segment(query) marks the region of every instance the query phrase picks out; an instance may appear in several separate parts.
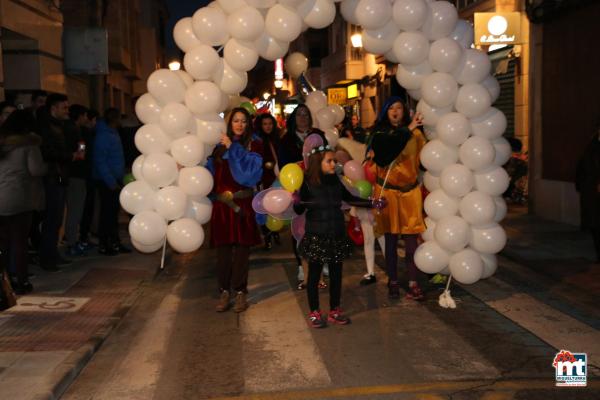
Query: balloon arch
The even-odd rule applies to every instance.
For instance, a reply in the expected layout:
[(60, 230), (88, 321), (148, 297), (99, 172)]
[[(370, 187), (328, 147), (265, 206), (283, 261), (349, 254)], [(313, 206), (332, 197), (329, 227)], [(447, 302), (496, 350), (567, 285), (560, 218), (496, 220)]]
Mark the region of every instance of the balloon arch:
[[(120, 200), (124, 209), (133, 216), (128, 229), (134, 246), (141, 252), (153, 252), (161, 248), (166, 239), (174, 250), (184, 253), (198, 249), (205, 239), (202, 225), (210, 220), (212, 205), (207, 197), (213, 186), (213, 176), (203, 165), (225, 130), (225, 122), (218, 114), (240, 103), (239, 95), (247, 85), (247, 72), (255, 66), (259, 56), (271, 61), (285, 56), (292, 41), (308, 28), (323, 28), (334, 22), (337, 1), (344, 19), (363, 28), (363, 46), (367, 52), (385, 55), (387, 60), (398, 63), (397, 80), (418, 103), (417, 110), (423, 113), (425, 128), (429, 141), (421, 153), (421, 162), (427, 168), (423, 182), (430, 192), (425, 201), (427, 230), (423, 235), (426, 242), (416, 251), (415, 261), (423, 272), (450, 274), (461, 283), (473, 283), (494, 273), (497, 265), (496, 255), (506, 244), (506, 234), (499, 224), (506, 214), (506, 205), (501, 196), (508, 186), (509, 178), (502, 166), (511, 156), (510, 146), (502, 136), (507, 121), (502, 112), (491, 106), (500, 93), (499, 83), (490, 75), (491, 65), (486, 53), (472, 48), (473, 32), (470, 23), (458, 19), (456, 8), (447, 1), (405, 0), (217, 0), (177, 23), (174, 29), (175, 43), (185, 52), (184, 71), (156, 70), (147, 81), (148, 93), (141, 96), (135, 107), (137, 116), (144, 124), (135, 135), (135, 144), (142, 154), (135, 160), (132, 170), (136, 180), (122, 190)], [(323, 92), (316, 92), (308, 103), (320, 128), (335, 136), (336, 108), (328, 107)], [(214, 47), (223, 46), (222, 57)]]

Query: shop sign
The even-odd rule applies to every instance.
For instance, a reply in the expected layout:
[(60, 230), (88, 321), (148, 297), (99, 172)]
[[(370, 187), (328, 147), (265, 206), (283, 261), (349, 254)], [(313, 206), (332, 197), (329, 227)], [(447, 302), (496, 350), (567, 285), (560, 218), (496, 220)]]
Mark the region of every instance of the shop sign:
[(346, 103), (347, 97), (347, 90), (346, 86), (341, 88), (331, 88), (327, 89), (328, 97), (328, 104), (334, 104), (343, 105)]
[(359, 93), (358, 88), (358, 84), (352, 84), (347, 87), (347, 97), (348, 99), (352, 99), (358, 97)]
[(474, 17), (475, 25), (475, 44), (487, 46), (497, 44), (507, 44), (505, 45), (519, 44), (522, 42), (521, 33), (521, 16), (519, 12), (512, 12), (508, 13), (475, 13)]

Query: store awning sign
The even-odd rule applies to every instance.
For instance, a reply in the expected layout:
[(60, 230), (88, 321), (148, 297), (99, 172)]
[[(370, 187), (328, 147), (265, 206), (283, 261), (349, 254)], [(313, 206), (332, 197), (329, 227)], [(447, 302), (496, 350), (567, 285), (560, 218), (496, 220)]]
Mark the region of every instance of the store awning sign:
[(328, 99), (328, 104), (334, 104), (343, 105), (346, 103), (347, 99), (347, 88), (345, 87), (340, 87), (342, 88), (336, 87), (338, 88), (331, 88), (327, 89)]
[(520, 12), (511, 12), (509, 13), (475, 13), (474, 17), (475, 25), (475, 44), (486, 46), (497, 44), (505, 44), (509, 45), (522, 43), (520, 22), (521, 18)]
[(352, 99), (358, 97), (358, 84), (354, 83), (356, 84), (349, 85), (347, 88), (347, 97), (348, 99)]

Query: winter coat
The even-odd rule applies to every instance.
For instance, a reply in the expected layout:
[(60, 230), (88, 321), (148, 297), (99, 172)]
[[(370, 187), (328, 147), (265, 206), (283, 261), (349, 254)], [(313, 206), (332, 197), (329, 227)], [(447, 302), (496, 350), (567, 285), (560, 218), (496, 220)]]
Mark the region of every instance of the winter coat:
[(65, 122), (49, 116), (42, 121), (41, 120), (39, 129), (42, 140), (41, 150), (44, 160), (48, 164), (47, 180), (52, 183), (57, 183), (67, 185), (69, 177), (69, 168), (74, 154), (69, 150), (65, 133)]
[(595, 136), (591, 143), (587, 146), (585, 151), (577, 166), (576, 177), (576, 189), (580, 194), (581, 216), (581, 227), (587, 229), (600, 230), (600, 194), (599, 190), (600, 180), (600, 139)]
[(15, 215), (24, 212), (31, 211), (38, 208), (40, 189), (35, 187), (41, 185), (39, 178), (48, 171), (40, 150), (41, 138), (33, 133), (24, 135), (11, 135), (4, 138), (0, 146), (0, 215), (5, 216)]
[(96, 136), (94, 141), (93, 156), (93, 175), (94, 179), (99, 180), (104, 184), (110, 188), (116, 188), (121, 184), (125, 171), (125, 163), (123, 149), (120, 137), (118, 131), (108, 126), (105, 121), (101, 120), (96, 124)]

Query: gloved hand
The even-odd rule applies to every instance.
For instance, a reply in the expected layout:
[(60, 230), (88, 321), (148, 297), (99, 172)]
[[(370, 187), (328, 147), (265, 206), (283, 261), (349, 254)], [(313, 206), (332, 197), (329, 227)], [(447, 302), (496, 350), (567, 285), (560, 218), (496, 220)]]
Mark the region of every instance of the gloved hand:
[(384, 197), (380, 197), (382, 198), (373, 199), (372, 202), (372, 207), (377, 210), (381, 210), (387, 207), (388, 203), (386, 198)]

